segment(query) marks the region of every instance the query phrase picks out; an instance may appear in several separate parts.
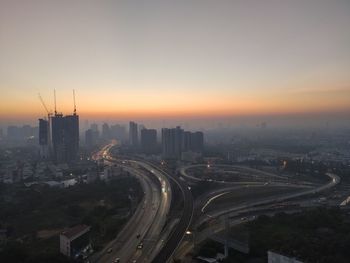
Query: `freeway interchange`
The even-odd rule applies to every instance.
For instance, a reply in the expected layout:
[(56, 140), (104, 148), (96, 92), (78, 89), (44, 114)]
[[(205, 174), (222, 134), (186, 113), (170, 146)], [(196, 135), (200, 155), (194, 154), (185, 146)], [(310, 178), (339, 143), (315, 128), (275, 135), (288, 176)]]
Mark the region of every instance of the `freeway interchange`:
[[(340, 183), (340, 178), (333, 174), (326, 174), (331, 180), (325, 184), (314, 184), (307, 182), (293, 184), (280, 180), (279, 176), (271, 174), (277, 180), (269, 183), (268, 187), (288, 187), (297, 189), (298, 191), (275, 196), (270, 196), (256, 200), (250, 200), (241, 204), (233, 204), (228, 207), (207, 211), (207, 207), (213, 202), (217, 202), (227, 195), (245, 187), (266, 187), (266, 182), (256, 181), (231, 182), (219, 181), (222, 187), (206, 193), (194, 200), (189, 185), (201, 180), (186, 173), (187, 169), (201, 165), (186, 166), (179, 169), (181, 176), (166, 169), (163, 165), (146, 161), (136, 157), (120, 158), (111, 155), (111, 148), (115, 145), (109, 144), (91, 157), (97, 161), (102, 160), (108, 165), (117, 165), (139, 180), (144, 192), (143, 198), (128, 221), (114, 240), (113, 240), (98, 253), (90, 258), (89, 262), (152, 262), (159, 263), (168, 262), (172, 259), (180, 259), (193, 249), (194, 242), (190, 242), (184, 237), (213, 218), (219, 219), (226, 215), (235, 218), (234, 224), (239, 224), (246, 220), (239, 220), (240, 213), (245, 212), (251, 215), (250, 219), (262, 213), (264, 207), (278, 203), (315, 194), (331, 188)], [(174, 200), (173, 197), (176, 190), (180, 193), (183, 202), (181, 214), (171, 214), (172, 203), (182, 202), (179, 200)], [(210, 229), (201, 232), (197, 241), (203, 241), (215, 232), (223, 229), (222, 223), (214, 232)], [(255, 173), (254, 169), (248, 168), (248, 172)], [(273, 213), (269, 210), (266, 214)]]

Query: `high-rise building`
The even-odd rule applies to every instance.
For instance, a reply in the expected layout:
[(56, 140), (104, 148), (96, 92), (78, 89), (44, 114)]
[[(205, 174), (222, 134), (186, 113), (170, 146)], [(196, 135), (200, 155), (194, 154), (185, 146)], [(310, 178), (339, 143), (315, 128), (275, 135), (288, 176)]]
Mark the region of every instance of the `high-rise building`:
[(22, 127), (14, 126), (8, 126), (7, 129), (7, 139), (11, 141), (25, 141), (33, 137), (33, 136), (37, 136), (37, 134), (35, 134), (36, 128), (32, 127), (29, 125), (23, 125)]
[(154, 129), (147, 129), (145, 128), (141, 130), (141, 140), (140, 138), (141, 144), (141, 150), (145, 153), (155, 153), (157, 148), (157, 131)]
[(55, 162), (60, 163), (65, 162), (65, 157), (64, 136), (64, 119), (62, 114), (56, 114), (51, 118), (52, 128), (52, 140), (53, 154), (53, 158)]
[(51, 118), (52, 126), (52, 138), (53, 154), (54, 160), (58, 163), (70, 162), (74, 161), (78, 158), (79, 142), (79, 117), (77, 114), (64, 116), (61, 114), (56, 114)]
[(203, 132), (202, 132), (196, 131), (198, 132), (191, 133), (191, 145), (190, 150), (194, 152), (202, 153), (203, 152), (204, 138)]
[(65, 129), (64, 138), (66, 154), (66, 162), (69, 162), (77, 160), (79, 156), (78, 157), (79, 149), (79, 116), (75, 114), (71, 115), (69, 115), (65, 116)]
[(102, 139), (106, 140), (110, 140), (111, 139), (110, 136), (110, 128), (108, 124), (106, 123), (105, 122), (102, 126), (102, 136), (101, 134)]
[(99, 131), (98, 126), (98, 124), (94, 123), (93, 122), (90, 126), (90, 130), (91, 129), (94, 131), (98, 132)]
[(49, 124), (48, 120), (43, 119), (39, 119), (39, 139), (40, 153), (40, 157), (43, 159), (48, 159), (49, 157), (49, 133), (50, 129), (49, 128)]
[(162, 152), (163, 158), (170, 159), (179, 159), (181, 156), (182, 149), (183, 133), (184, 132), (182, 128), (178, 126), (175, 128), (170, 128), (172, 129), (167, 128), (163, 128), (162, 131)]
[(11, 141), (18, 140), (19, 140), (20, 136), (20, 129), (16, 126), (8, 126), (7, 129), (7, 139)]
[(129, 124), (129, 142), (130, 146), (135, 147), (139, 146), (138, 145), (138, 127), (137, 123), (131, 121)]
[(194, 132), (185, 131), (178, 126), (178, 127), (170, 129), (166, 128), (162, 128), (162, 152), (163, 158), (170, 159), (180, 159), (183, 152), (195, 152), (201, 154), (203, 150), (203, 132)]
[(191, 149), (191, 147), (192, 143), (191, 145), (192, 139), (191, 141), (192, 137), (192, 133), (188, 131), (185, 131), (183, 135), (183, 145), (182, 145), (183, 147), (182, 151), (190, 151)]
[(119, 141), (123, 142), (128, 139), (127, 138), (126, 127), (118, 124), (114, 124), (116, 125), (112, 125), (110, 129), (111, 131), (111, 135), (112, 139), (115, 139)]
[(85, 133), (85, 143), (86, 147), (91, 148), (97, 145), (98, 143), (98, 131), (91, 129), (87, 129)]

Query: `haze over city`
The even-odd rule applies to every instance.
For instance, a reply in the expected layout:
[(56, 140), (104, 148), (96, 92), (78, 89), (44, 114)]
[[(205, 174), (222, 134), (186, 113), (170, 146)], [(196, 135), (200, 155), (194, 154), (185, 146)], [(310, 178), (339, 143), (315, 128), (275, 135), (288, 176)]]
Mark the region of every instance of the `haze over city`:
[(309, 263), (350, 263), (350, 52), (350, 0), (176, 0), (73, 0), (0, 0), (0, 262), (13, 263)]
[(32, 123), (43, 110), (36, 96), (39, 91), (48, 104), (53, 110), (53, 89), (57, 89), (57, 104), (60, 111), (67, 113), (72, 111), (71, 89), (76, 89), (79, 112), (83, 119), (126, 119), (133, 118), (156, 119), (173, 118), (182, 119), (229, 117), (261, 116), (262, 120), (268, 116), (300, 116), (309, 115), (316, 116), (331, 115), (333, 120), (343, 119), (350, 111), (350, 56), (349, 52), (350, 34), (348, 27), (350, 21), (348, 1), (219, 1), (149, 1), (142, 3), (131, 1), (12, 1), (1, 0), (0, 7), (0, 87), (1, 94), (0, 113), (1, 122), (5, 124), (18, 120), (25, 120)]

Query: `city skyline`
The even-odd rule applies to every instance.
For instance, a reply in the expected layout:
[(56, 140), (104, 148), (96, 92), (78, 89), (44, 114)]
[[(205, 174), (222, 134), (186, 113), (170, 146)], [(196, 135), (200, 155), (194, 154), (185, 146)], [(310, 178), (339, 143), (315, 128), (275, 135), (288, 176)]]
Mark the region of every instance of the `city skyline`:
[(36, 94), (40, 92), (48, 105), (53, 109), (53, 89), (57, 90), (57, 109), (68, 115), (73, 111), (72, 88), (77, 91), (78, 110), (84, 119), (133, 118), (175, 118), (245, 116), (263, 115), (318, 114), (331, 113), (335, 116), (350, 112), (350, 78), (348, 72), (350, 65), (350, 34), (348, 30), (350, 3), (343, 1), (309, 1), (305, 2), (283, 1), (269, 1), (249, 3), (245, 1), (223, 1), (218, 4), (211, 1), (191, 2), (176, 2), (150, 1), (145, 4), (136, 4), (131, 2), (83, 1), (57, 3), (42, 1), (4, 1), (0, 2), (0, 54), (2, 58), (0, 65), (0, 121), (24, 119), (33, 121), (44, 113)]

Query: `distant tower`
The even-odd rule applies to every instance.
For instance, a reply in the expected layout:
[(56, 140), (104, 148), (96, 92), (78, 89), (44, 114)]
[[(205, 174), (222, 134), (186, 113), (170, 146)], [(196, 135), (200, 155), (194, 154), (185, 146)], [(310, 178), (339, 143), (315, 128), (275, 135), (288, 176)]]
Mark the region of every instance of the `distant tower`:
[(108, 124), (106, 123), (105, 122), (102, 126), (102, 139), (106, 140), (110, 140), (110, 128)]
[(149, 153), (147, 154), (155, 153), (155, 152), (157, 148), (157, 130), (153, 129), (142, 129), (141, 132), (140, 140), (141, 148), (144, 153)]
[(175, 127), (177, 128), (163, 128), (162, 131), (162, 152), (163, 158), (170, 159), (180, 159), (183, 146), (183, 136), (184, 130), (179, 126)]
[(129, 140), (130, 146), (135, 147), (139, 146), (138, 145), (138, 127), (137, 123), (131, 121), (129, 124)]
[(44, 119), (39, 119), (39, 137), (40, 155), (41, 159), (48, 159), (49, 157), (49, 121)]

